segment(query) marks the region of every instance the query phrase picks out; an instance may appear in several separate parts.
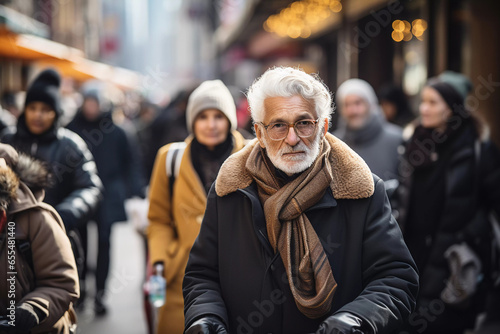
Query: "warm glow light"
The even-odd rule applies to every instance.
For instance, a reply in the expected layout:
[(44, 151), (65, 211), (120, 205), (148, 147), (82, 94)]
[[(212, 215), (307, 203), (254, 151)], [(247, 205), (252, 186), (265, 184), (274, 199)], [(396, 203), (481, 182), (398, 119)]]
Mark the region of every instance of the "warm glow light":
[(422, 19), (416, 19), (411, 22), (404, 20), (397, 20), (393, 21), (392, 26), (394, 30), (391, 34), (392, 39), (397, 42), (403, 41), (409, 41), (415, 36), (419, 40), (423, 41), (423, 34), (427, 27), (427, 22)]
[(407, 21), (405, 20), (403, 21), (402, 21), (404, 25), (404, 31), (405, 31), (409, 32), (411, 28), (411, 24)]
[(395, 20), (392, 25), (394, 31), (400, 32), (404, 31), (405, 27), (405, 25), (403, 21), (399, 20)]
[(391, 35), (394, 41), (399, 42), (403, 41), (404, 35), (402, 32), (394, 30)]
[(403, 40), (406, 41), (410, 41), (412, 39), (413, 35), (409, 32), (406, 31), (402, 34), (404, 34)]
[(332, 1), (330, 4), (330, 10), (335, 13), (337, 13), (341, 11), (342, 9), (342, 3), (341, 5), (340, 1)]
[(338, 13), (343, 9), (340, 0), (299, 0), (291, 3), (288, 7), (284, 8), (277, 14), (269, 16), (262, 26), (265, 31), (275, 33), (283, 37), (287, 36), (293, 38), (307, 38), (311, 36), (313, 28), (321, 22), (329, 17), (333, 13)]

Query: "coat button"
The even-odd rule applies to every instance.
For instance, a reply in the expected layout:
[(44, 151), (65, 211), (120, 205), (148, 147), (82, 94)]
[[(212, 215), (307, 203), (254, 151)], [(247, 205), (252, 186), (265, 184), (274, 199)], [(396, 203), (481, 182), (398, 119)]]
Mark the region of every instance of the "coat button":
[(275, 270), (275, 266), (273, 263), (270, 268), (271, 268), (272, 272), (273, 271)]

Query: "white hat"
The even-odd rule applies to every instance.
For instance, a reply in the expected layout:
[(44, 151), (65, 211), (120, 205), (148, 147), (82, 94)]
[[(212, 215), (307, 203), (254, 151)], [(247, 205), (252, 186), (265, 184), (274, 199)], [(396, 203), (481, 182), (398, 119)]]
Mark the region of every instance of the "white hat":
[(221, 80), (214, 80), (210, 81), (205, 81), (191, 93), (188, 101), (186, 114), (187, 128), (191, 134), (193, 131), (193, 124), (198, 114), (207, 109), (216, 109), (221, 111), (228, 119), (231, 126), (231, 130), (235, 130), (237, 126), (236, 108), (234, 100), (230, 92)]

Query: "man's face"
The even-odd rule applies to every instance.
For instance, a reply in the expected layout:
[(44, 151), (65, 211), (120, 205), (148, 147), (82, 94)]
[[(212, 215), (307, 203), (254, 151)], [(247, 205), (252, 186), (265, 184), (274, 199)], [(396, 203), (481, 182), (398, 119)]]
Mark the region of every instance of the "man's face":
[[(324, 124), (318, 123), (315, 132), (309, 138), (303, 138), (299, 137), (293, 128), (289, 128), (287, 135), (283, 140), (274, 140), (270, 138), (266, 130), (262, 124), (255, 124), (255, 131), (261, 147), (266, 149), (267, 155), (275, 167), (290, 175), (304, 171), (311, 166), (319, 154), (320, 140), (327, 130), (327, 120), (324, 120)], [(289, 97), (271, 97), (264, 100), (265, 117), (262, 123), (267, 126), (271, 123), (278, 122), (283, 122), (289, 124), (293, 124), (298, 121), (305, 120), (315, 120), (318, 118), (313, 104), (300, 96), (300, 95)], [(319, 130), (323, 124), (323, 131)]]
[(367, 102), (361, 97), (356, 95), (347, 95), (343, 101), (343, 105), (341, 109), (342, 116), (345, 120), (349, 129), (355, 130), (359, 129), (363, 127), (367, 121), (369, 116), (369, 106)]
[(89, 121), (93, 121), (97, 119), (101, 113), (99, 103), (96, 99), (91, 97), (87, 97), (84, 101), (82, 107), (82, 111), (84, 115), (85, 118)]

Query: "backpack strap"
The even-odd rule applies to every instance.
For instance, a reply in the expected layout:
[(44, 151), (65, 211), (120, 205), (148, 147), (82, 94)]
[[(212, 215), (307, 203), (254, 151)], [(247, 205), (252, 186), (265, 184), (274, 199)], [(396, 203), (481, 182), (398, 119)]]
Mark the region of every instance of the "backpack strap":
[(173, 199), (173, 192), (175, 180), (179, 173), (180, 165), (184, 151), (187, 146), (185, 142), (175, 142), (177, 143), (172, 143), (167, 153), (166, 158), (166, 174), (169, 180), (169, 186), (170, 198)]

